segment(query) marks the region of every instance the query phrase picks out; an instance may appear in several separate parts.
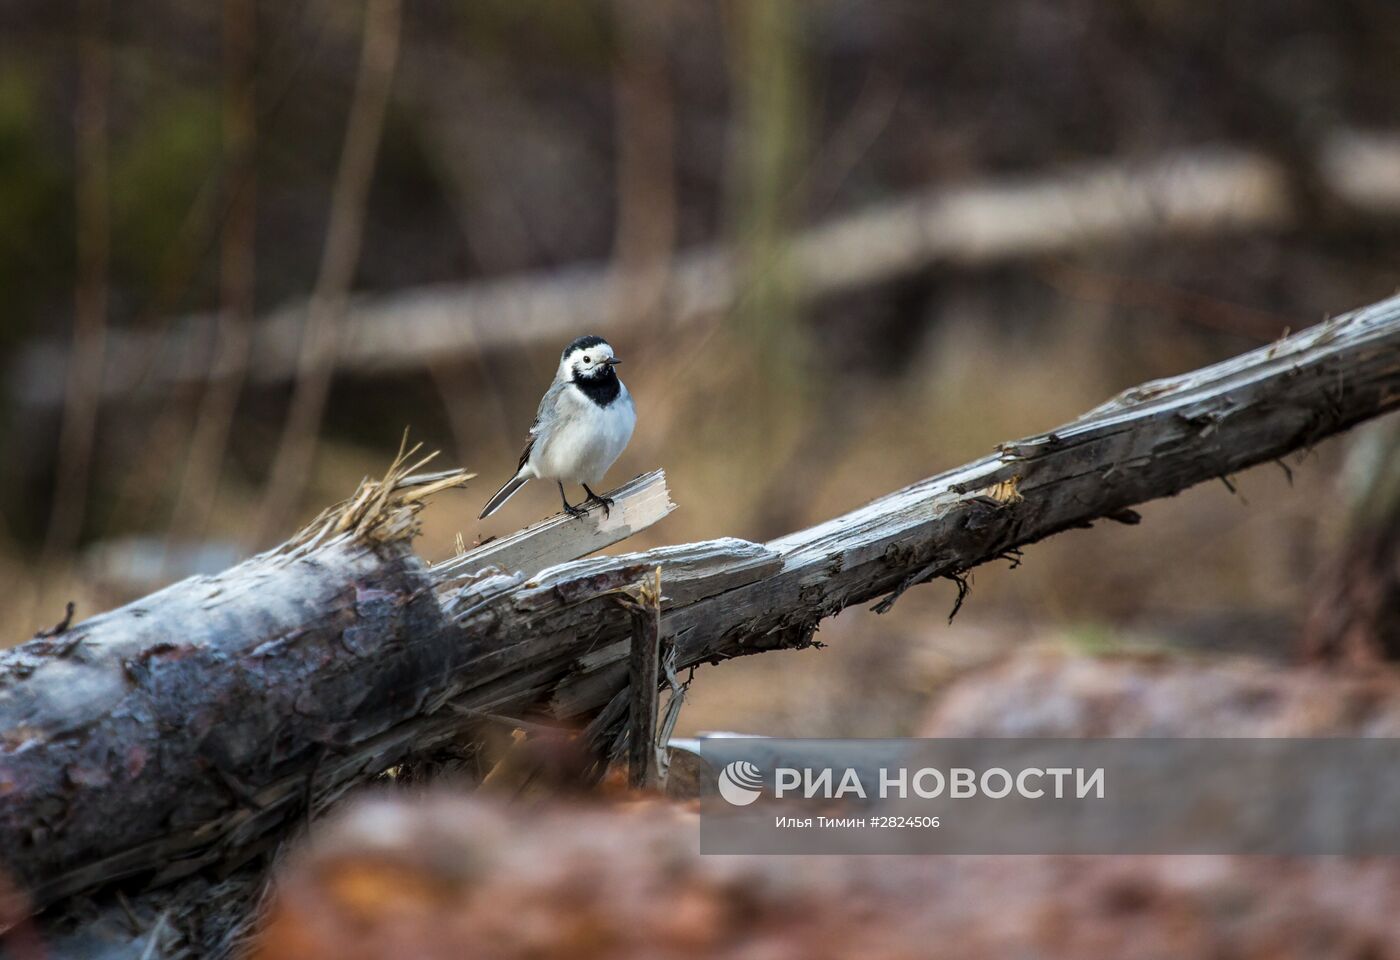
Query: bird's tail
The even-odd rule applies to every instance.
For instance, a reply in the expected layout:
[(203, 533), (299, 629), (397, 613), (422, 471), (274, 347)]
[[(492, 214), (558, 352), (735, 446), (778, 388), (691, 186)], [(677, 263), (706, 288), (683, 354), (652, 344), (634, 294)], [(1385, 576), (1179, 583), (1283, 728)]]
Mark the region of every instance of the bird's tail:
[(488, 501), (478, 519), (484, 519), (496, 511), (527, 482), (528, 478), (517, 473), (498, 490), (494, 496)]

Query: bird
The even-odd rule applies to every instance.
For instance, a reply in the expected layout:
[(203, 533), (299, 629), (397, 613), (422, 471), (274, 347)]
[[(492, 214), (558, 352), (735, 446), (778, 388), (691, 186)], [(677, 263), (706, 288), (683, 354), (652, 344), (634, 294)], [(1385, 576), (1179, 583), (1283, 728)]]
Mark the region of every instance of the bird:
[[(605, 339), (592, 334), (576, 338), (564, 348), (555, 378), (542, 398), (515, 473), (488, 501), (478, 519), (492, 515), (530, 479), (554, 480), (558, 485), (564, 512), (576, 518), (586, 515), (588, 507), (597, 503), (608, 517), (615, 500), (595, 493), (590, 485), (598, 485), (629, 442), (636, 422), (635, 406), (627, 389), (614, 369), (621, 362)], [(580, 484), (588, 497), (577, 506), (568, 502), (564, 482)]]

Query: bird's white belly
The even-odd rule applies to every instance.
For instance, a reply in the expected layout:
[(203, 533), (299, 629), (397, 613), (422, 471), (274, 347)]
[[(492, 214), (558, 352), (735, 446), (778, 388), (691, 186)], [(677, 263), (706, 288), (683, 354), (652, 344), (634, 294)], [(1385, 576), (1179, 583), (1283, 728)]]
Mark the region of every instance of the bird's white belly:
[(630, 439), (635, 423), (635, 413), (630, 398), (625, 393), (608, 406), (581, 409), (565, 419), (538, 444), (530, 459), (537, 477), (582, 484), (599, 485), (607, 471), (620, 455)]

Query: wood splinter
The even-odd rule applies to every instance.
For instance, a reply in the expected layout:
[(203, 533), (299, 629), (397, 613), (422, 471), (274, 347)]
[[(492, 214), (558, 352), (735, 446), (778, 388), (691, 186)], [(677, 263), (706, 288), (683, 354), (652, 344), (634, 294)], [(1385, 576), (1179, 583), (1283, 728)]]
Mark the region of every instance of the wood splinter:
[(635, 598), (629, 594), (623, 602), (632, 620), (632, 636), (629, 660), (630, 705), (628, 747), (628, 784), (633, 789), (652, 790), (658, 786), (658, 768), (655, 741), (659, 707), (659, 688), (661, 633), (661, 568), (658, 564), (652, 578), (642, 581), (636, 589)]

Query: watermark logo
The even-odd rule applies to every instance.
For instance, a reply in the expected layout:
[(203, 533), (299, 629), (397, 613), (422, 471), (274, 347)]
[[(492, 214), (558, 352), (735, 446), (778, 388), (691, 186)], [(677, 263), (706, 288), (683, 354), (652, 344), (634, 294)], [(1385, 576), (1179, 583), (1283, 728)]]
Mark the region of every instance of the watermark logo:
[(764, 785), (761, 771), (755, 764), (742, 760), (736, 760), (726, 765), (721, 771), (718, 778), (718, 792), (729, 804), (737, 806), (746, 806), (757, 800)]
[(699, 806), (702, 853), (801, 854), (905, 853), (972, 854), (1265, 853), (1279, 855), (1400, 855), (1400, 738), (1257, 738), (1169, 739), (949, 738), (921, 740), (795, 740), (731, 737), (702, 737), (697, 745), (712, 785)]

